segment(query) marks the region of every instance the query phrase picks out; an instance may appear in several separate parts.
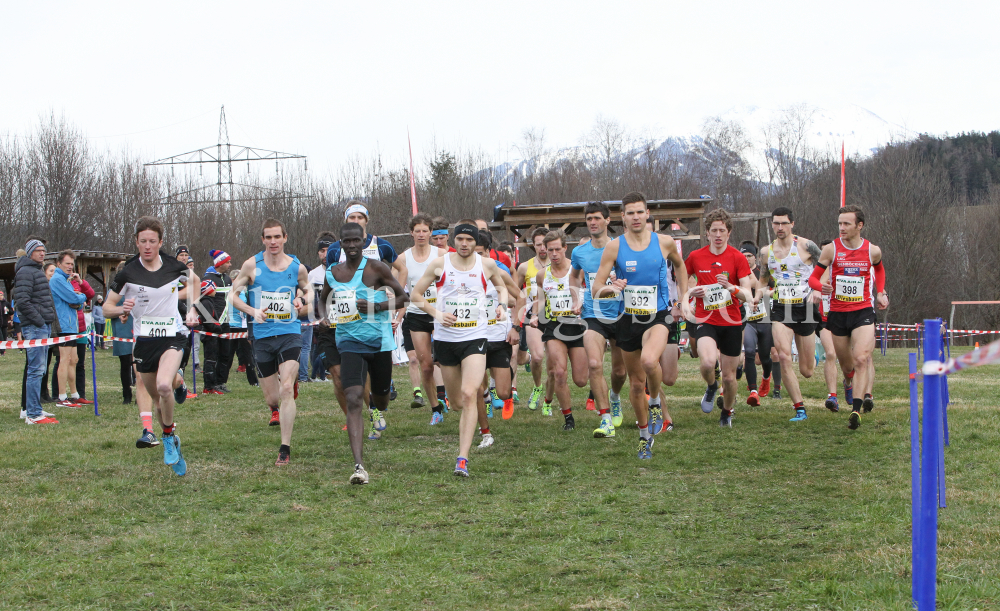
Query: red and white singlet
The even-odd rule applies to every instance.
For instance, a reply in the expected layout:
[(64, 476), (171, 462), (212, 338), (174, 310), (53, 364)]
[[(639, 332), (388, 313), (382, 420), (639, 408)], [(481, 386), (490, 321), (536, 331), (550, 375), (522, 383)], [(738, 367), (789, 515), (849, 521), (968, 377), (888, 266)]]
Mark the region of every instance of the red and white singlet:
[(458, 257), (456, 253), (449, 253), (444, 256), (443, 272), (436, 283), (437, 295), (436, 308), (440, 311), (450, 313), (456, 316), (456, 322), (450, 327), (446, 327), (436, 320), (434, 326), (433, 339), (438, 341), (457, 342), (475, 339), (483, 339), (487, 338), (486, 291), (487, 281), (484, 274), (481, 255), (475, 254), (475, 263), (472, 269), (467, 271), (457, 270), (452, 263), (452, 257)]
[(834, 241), (835, 249), (834, 259), (830, 267), (830, 280), (834, 289), (830, 305), (830, 312), (850, 312), (872, 307), (872, 292), (873, 276), (871, 272), (872, 265), (870, 249), (871, 244), (867, 239), (863, 239), (862, 245), (855, 249), (849, 249), (843, 243), (840, 237)]

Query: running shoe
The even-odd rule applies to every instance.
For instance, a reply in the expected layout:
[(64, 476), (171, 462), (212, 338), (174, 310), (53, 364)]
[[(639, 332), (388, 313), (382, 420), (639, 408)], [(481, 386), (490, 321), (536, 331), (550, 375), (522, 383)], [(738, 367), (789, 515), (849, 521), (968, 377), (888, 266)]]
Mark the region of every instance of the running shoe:
[(69, 399), (64, 400), (59, 400), (56, 404), (57, 407), (74, 408), (72, 409), (80, 408), (81, 405)]
[(174, 390), (174, 398), (176, 404), (183, 404), (186, 400), (188, 396), (187, 390), (186, 386), (183, 384)]
[(26, 417), (25, 423), (30, 425), (41, 424), (57, 424), (60, 422), (53, 418), (42, 415), (38, 417), (34, 418)]
[(496, 410), (502, 409), (505, 401), (500, 399), (495, 388), (489, 391), (490, 395), (490, 399), (492, 403), (492, 408)]
[(366, 470), (360, 464), (356, 464), (354, 473), (350, 476), (349, 482), (350, 484), (359, 485), (364, 485), (369, 483), (369, 476)]
[(528, 402), (528, 408), (531, 410), (536, 410), (540, 401), (542, 400), (542, 396), (544, 392), (544, 386), (534, 386)]
[(449, 411), (450, 406), (450, 402), (447, 396), (445, 396), (443, 403), (443, 413), (448, 413)]
[(524, 366), (525, 370), (527, 373), (531, 373), (531, 355), (530, 351), (527, 351), (528, 356), (528, 360), (526, 361)]
[(849, 386), (846, 379), (844, 380), (845, 400), (847, 405), (852, 407), (853, 403), (853, 380)]
[[(47, 418), (54, 418), (55, 414), (42, 410), (41, 416)], [(20, 413), (20, 420), (27, 420), (27, 414), (26, 410), (22, 409)]]
[(762, 380), (759, 390), (759, 396), (765, 397), (769, 394), (771, 387), (771, 377), (769, 376)]
[(74, 402), (80, 405), (92, 405), (93, 401), (83, 398), (79, 397), (77, 398), (70, 399)]
[(174, 464), (170, 465), (175, 474), (179, 476), (184, 476), (186, 473), (186, 462), (183, 457), (180, 448), (180, 443), (179, 438), (175, 435), (171, 435), (172, 440), (172, 444), (175, 448), (177, 460)]
[(418, 389), (414, 391), (413, 401), (412, 399), (410, 406), (413, 409), (417, 409), (426, 406), (426, 400), (423, 395), (422, 390)]
[(752, 390), (746, 399), (746, 403), (751, 406), (755, 407), (760, 405), (760, 399), (757, 390)]
[(836, 395), (828, 395), (828, 397), (826, 398), (824, 406), (829, 410), (835, 413), (839, 411), (838, 399)]
[(493, 419), (493, 408), (492, 401), (488, 400), (485, 400), (484, 403), (488, 419)]
[(621, 403), (621, 398), (613, 399), (610, 390), (609, 392), (610, 412), (613, 426), (616, 427), (621, 426), (623, 421), (623, 417)]
[(653, 438), (646, 439), (640, 438), (639, 444), (638, 457), (640, 459), (647, 460), (652, 458), (652, 452), (651, 450), (654, 443)]
[(718, 390), (718, 386), (716, 383), (714, 390), (711, 386), (707, 387), (701, 402), (701, 408), (704, 413), (711, 413), (714, 408), (716, 393)]
[(514, 409), (514, 403), (513, 399), (508, 399), (503, 403), (502, 413), (502, 417), (504, 420), (508, 420), (512, 417)]
[(186, 396), (187, 399), (194, 399), (198, 397), (197, 393), (189, 392), (188, 392)]
[(383, 431), (387, 428), (387, 424), (384, 417), (384, 412), (380, 410), (374, 408), (369, 410), (370, 412), (370, 419), (374, 428), (379, 431)]
[(586, 404), (585, 409), (589, 411), (596, 411), (596, 406), (595, 402), (593, 398), (588, 398), (586, 402)]
[(870, 394), (865, 394), (863, 400), (863, 409), (864, 413), (870, 413), (874, 408), (873, 396)]
[(552, 416), (552, 403), (549, 401), (544, 401), (542, 409), (542, 416)]
[(483, 436), (481, 443), (477, 446), (479, 450), (491, 447), (494, 443), (494, 439), (492, 434), (488, 433)]
[(652, 435), (656, 435), (663, 431), (664, 421), (663, 412), (660, 405), (649, 405), (649, 430)]
[(797, 409), (794, 417), (789, 420), (791, 422), (798, 422), (806, 420), (808, 417), (804, 409)]
[(720, 389), (719, 393), (716, 399), (715, 404), (720, 410), (724, 408), (724, 392)]
[(575, 422), (574, 417), (572, 413), (564, 415), (564, 422), (563, 431), (570, 431), (575, 429)]
[(275, 463), (275, 466), (287, 466), (290, 461), (290, 452), (286, 451), (280, 447), (278, 457)]
[(280, 426), (280, 417), (279, 410), (271, 410), (271, 416), (269, 422), (269, 426)]
[(443, 422), (443, 416), (442, 412), (434, 411), (432, 414), (432, 418), (430, 424), (432, 426), (439, 424)]
[(781, 399), (782, 397), (780, 389), (780, 387), (776, 386), (772, 394), (772, 398), (777, 399)]
[(24, 420), (27, 418), (27, 414), (26, 410), (22, 408), (20, 411), (19, 419)]
[(394, 381), (390, 381), (390, 401), (394, 401), (398, 396), (398, 392), (396, 390), (394, 385)]
[(454, 471), (454, 475), (461, 477), (469, 477), (468, 466), (468, 462), (466, 458), (459, 457), (456, 462), (455, 470)]
[(512, 400), (514, 404), (519, 404), (519, 397), (518, 393), (516, 389), (515, 388), (512, 392)]
[(603, 414), (601, 420), (599, 427), (593, 431), (593, 436), (596, 438), (610, 438), (615, 437), (616, 433), (615, 428), (609, 414)]
[(240, 373), (245, 373), (246, 371), (246, 366), (244, 365), (239, 365), (237, 369), (237, 372)]
[(139, 439), (135, 442), (136, 448), (140, 449), (154, 447), (161, 444), (159, 440), (158, 440), (153, 432), (147, 429), (143, 429), (143, 432)]
[(670, 431), (674, 430), (674, 426), (672, 422), (673, 421), (666, 421), (663, 430), (666, 431)]
[(373, 441), (381, 439), (381, 434), (378, 430), (373, 427), (371, 427), (368, 434), (367, 439)]
[(168, 435), (164, 434), (162, 437), (162, 444), (164, 448), (164, 463), (169, 466), (177, 464), (180, 459), (180, 454), (179, 452), (180, 444), (179, 440), (175, 434)]
[(221, 384), (216, 387), (216, 390), (223, 394), (227, 394), (231, 393), (231, 391), (225, 384)]
[(202, 394), (213, 395), (222, 395), (223, 393), (215, 388), (207, 388), (207, 387), (203, 389)]
[(732, 428), (732, 411), (722, 410), (719, 422), (719, 427), (725, 427)]
[(859, 428), (861, 421), (861, 416), (860, 412), (856, 411), (852, 411), (849, 417), (849, 423), (848, 428), (852, 430)]

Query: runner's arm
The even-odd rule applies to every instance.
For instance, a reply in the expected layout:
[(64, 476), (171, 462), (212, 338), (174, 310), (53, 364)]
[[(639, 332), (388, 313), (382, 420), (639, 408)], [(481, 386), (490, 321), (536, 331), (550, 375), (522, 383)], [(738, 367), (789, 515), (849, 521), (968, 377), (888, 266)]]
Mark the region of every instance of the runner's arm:
[[(674, 273), (677, 284), (677, 296), (686, 295), (688, 291), (688, 276), (685, 263), (673, 239), (667, 236), (657, 234), (660, 241), (664, 257), (670, 261), (674, 268)], [(685, 308), (689, 307), (688, 299), (679, 299), (680, 302), (682, 315), (686, 316)]]
[(502, 306), (505, 312), (508, 308), (509, 293), (505, 282), (503, 278), (503, 273), (492, 259), (483, 259), (484, 270), (487, 275), (487, 279), (493, 282), (495, 288), (498, 294), (498, 308)]
[(573, 301), (573, 310), (578, 313), (581, 311), (583, 298), (581, 296), (583, 288), (582, 277), (583, 270), (581, 268), (580, 273), (571, 272), (570, 277), (570, 281), (571, 293)]
[(543, 285), (545, 271), (543, 269), (536, 274), (536, 284), (537, 288), (536, 297), (533, 303), (533, 319), (532, 321), (536, 327), (540, 322), (540, 315), (542, 312), (542, 305), (544, 304), (546, 297)]
[[(379, 288), (385, 287), (393, 291), (394, 298), (391, 303), (387, 301), (387, 309), (402, 311), (403, 307), (410, 298), (403, 289), (399, 282), (393, 274), (393, 271), (398, 271), (394, 264), (392, 269), (386, 266), (378, 266), (379, 280)], [(396, 261), (399, 262), (403, 257), (399, 257)], [(378, 303), (374, 305), (377, 307)]]
[(888, 296), (885, 290), (885, 270), (882, 261), (882, 255), (881, 250), (878, 246), (870, 245), (871, 258), (873, 263), (874, 279), (874, 283), (876, 291), (876, 301), (879, 309), (886, 309), (888, 306)]
[(808, 281), (809, 286), (815, 290), (823, 292), (823, 294), (828, 294), (832, 292), (832, 287), (830, 281), (833, 279), (829, 277), (825, 283), (822, 279), (823, 275), (833, 260), (835, 248), (834, 244), (830, 243), (823, 247), (821, 254)]
[(815, 265), (820, 259), (822, 252), (818, 245), (812, 241), (804, 238), (799, 238), (804, 240), (803, 248), (808, 254), (808, 260), (803, 261), (808, 264)]
[[(121, 297), (119, 294), (114, 291), (110, 291), (105, 302), (104, 309), (105, 318), (110, 319), (127, 313), (123, 304), (119, 304)], [(133, 304), (129, 303), (129, 311)]]
[(255, 267), (255, 259), (249, 259), (244, 262), (237, 277), (232, 284), (230, 291), (233, 295), (233, 306), (239, 311), (255, 318), (257, 310), (248, 305), (240, 296), (241, 292), (249, 286), (250, 279), (254, 277)]
[(302, 292), (302, 296), (297, 298), (300, 302), (298, 306), (293, 305), (296, 309), (300, 318), (304, 314), (309, 315), (314, 301), (313, 296), (314, 296), (312, 284), (308, 278), (308, 273), (304, 265), (300, 265), (298, 276), (298, 287)]
[(509, 308), (516, 312), (520, 292), (511, 275), (500, 270), (503, 279), (508, 291), (508, 296), (507, 303)]
[(623, 290), (627, 282), (625, 279), (616, 279), (611, 286), (607, 285), (607, 281), (613, 269), (615, 260), (617, 259), (619, 248), (619, 244), (618, 240), (611, 240), (606, 246), (602, 254), (602, 258), (591, 289), (592, 293), (592, 297), (597, 298), (608, 292), (614, 293), (614, 292)]
[(761, 271), (759, 281), (760, 287), (768, 287), (772, 279), (770, 267), (767, 263), (769, 256), (769, 246), (761, 247), (757, 260)]

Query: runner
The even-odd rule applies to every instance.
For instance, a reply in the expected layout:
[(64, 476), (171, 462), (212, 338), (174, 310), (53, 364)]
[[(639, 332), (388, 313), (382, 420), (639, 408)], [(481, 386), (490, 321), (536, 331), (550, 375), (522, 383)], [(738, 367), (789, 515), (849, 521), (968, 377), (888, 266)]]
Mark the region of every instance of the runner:
[[(443, 383), (440, 372), (434, 365), (431, 335), (433, 331), (434, 319), (411, 301), (407, 308), (398, 312), (397, 317), (402, 317), (402, 330), (405, 349), (410, 360), (411, 381), (414, 387), (411, 408), (421, 408), (428, 402), (424, 390), (438, 389), (438, 397), (432, 408), (431, 426), (442, 423), (445, 408)], [(415, 284), (423, 274), (431, 261), (447, 254), (447, 250), (430, 245), (432, 221), (428, 214), (419, 213), (410, 220), (409, 227), (414, 246), (406, 250), (401, 258), (403, 271), (400, 275), (411, 293)], [(424, 295), (425, 302), (436, 304), (436, 288), (432, 283)], [(447, 229), (445, 229), (445, 244), (447, 245)]]
[(455, 252), (455, 248), (449, 246), (448, 242), (449, 234), (449, 222), (444, 216), (440, 216), (432, 218), (432, 234), (430, 240), (431, 246), (451, 252)]
[(540, 226), (532, 232), (530, 238), (536, 256), (518, 266), (516, 282), (525, 294), (519, 301), (517, 306), (519, 314), (523, 305), (522, 333), (519, 341), (518, 364), (525, 365), (533, 379), (533, 388), (528, 403), (528, 409), (536, 410), (544, 392), (547, 399), (543, 412), (551, 415), (552, 384), (550, 375), (545, 387), (542, 386), (542, 364), (545, 357), (545, 351), (541, 328), (530, 325), (534, 310), (534, 304), (538, 297), (537, 276), (548, 264), (548, 258), (543, 241), (549, 230)]
[[(393, 276), (390, 266), (363, 254), (365, 234), (364, 228), (356, 222), (347, 222), (341, 227), (339, 244), (344, 256), (344, 262), (327, 267), (326, 282), (320, 301), (324, 310), (332, 292), (334, 306), (328, 309), (326, 319), (336, 319), (335, 335), (341, 359), (340, 372), (347, 401), (348, 436), (356, 468), (348, 481), (352, 484), (368, 484), (369, 476), (363, 465), (363, 431), (362, 412), (366, 397), (366, 379), (371, 379), (371, 398), (374, 409), (385, 410), (388, 404), (392, 371), (392, 351), (396, 348), (390, 318), (390, 310), (400, 309), (408, 299), (406, 293)], [(394, 295), (393, 304), (388, 303), (385, 287), (391, 289)]]
[[(817, 327), (817, 334), (824, 352), (824, 380), (827, 386), (828, 394), (824, 404), (826, 408), (835, 413), (839, 411), (839, 405), (837, 393), (837, 372), (836, 353), (833, 341), (833, 336), (827, 326), (831, 295), (823, 295), (819, 292), (813, 291), (812, 296), (814, 300), (819, 299), (821, 319)], [(821, 250), (833, 242), (832, 240), (824, 240), (820, 246)], [(829, 270), (826, 270), (822, 278), (822, 282), (828, 282)]]
[[(573, 269), (577, 270), (572, 283), (574, 288), (583, 287), (582, 317), (587, 327), (584, 337), (584, 344), (588, 359), (590, 388), (601, 419), (600, 426), (592, 432), (595, 438), (609, 438), (615, 436), (615, 427), (621, 426), (623, 418), (619, 393), (626, 379), (623, 356), (617, 345), (616, 326), (622, 311), (621, 295), (617, 293), (606, 294), (595, 300), (592, 294), (593, 281), (597, 274), (605, 247), (611, 239), (608, 235), (608, 226), (610, 222), (610, 209), (602, 202), (590, 202), (583, 208), (590, 240), (585, 244), (577, 245), (572, 252), (571, 262)], [(606, 347), (610, 343), (612, 353), (611, 391), (604, 376), (604, 358)], [(613, 271), (606, 282), (612, 282), (615, 278)]]
[[(109, 317), (128, 315), (133, 316), (133, 335), (136, 340), (133, 351), (133, 357), (143, 385), (151, 398), (152, 409), (161, 427), (165, 463), (179, 476), (186, 475), (187, 467), (181, 452), (174, 419), (175, 392), (174, 385), (189, 332), (182, 319), (178, 306), (178, 297), (185, 297), (190, 288), (199, 286), (198, 278), (185, 265), (161, 250), (163, 243), (163, 225), (157, 218), (147, 216), (139, 219), (135, 226), (135, 238), (139, 254), (129, 259), (110, 284), (104, 314)], [(194, 312), (189, 310), (186, 323), (192, 326), (198, 323)], [(185, 278), (187, 287), (180, 288), (180, 278)]]
[[(703, 412), (710, 413), (714, 407), (713, 402), (719, 387), (715, 371), (717, 363), (721, 362), (721, 373), (724, 392), (724, 401), (721, 411), (720, 426), (732, 427), (732, 409), (736, 396), (736, 382), (735, 373), (743, 343), (742, 314), (739, 302), (752, 302), (753, 277), (745, 257), (735, 248), (727, 244), (733, 225), (730, 215), (723, 208), (717, 208), (706, 215), (704, 220), (709, 238), (709, 245), (695, 251), (687, 257), (686, 268), (693, 284), (689, 294), (697, 299), (694, 331), (702, 376), (707, 386), (701, 405)], [(731, 279), (737, 279), (738, 285), (732, 284)]]
[[(645, 388), (660, 389), (662, 373), (659, 360), (666, 348), (671, 330), (667, 319), (673, 306), (667, 281), (669, 263), (678, 271), (679, 287), (682, 293), (687, 293), (687, 277), (683, 272), (684, 263), (672, 238), (651, 232), (647, 224), (649, 213), (645, 196), (637, 191), (622, 198), (622, 214), (625, 233), (606, 244), (599, 267), (592, 284), (592, 296), (596, 299), (615, 292), (622, 293), (624, 312), (616, 326), (617, 344), (623, 353), (630, 384), (630, 398), (636, 417), (640, 437), (638, 459), (652, 459), (653, 436), (664, 429), (664, 416), (659, 392), (647, 401)], [(607, 285), (613, 268), (617, 278)], [(689, 307), (684, 302), (682, 309), (685, 315)]]
[[(773, 362), (771, 358), (771, 349), (773, 345), (772, 326), (769, 320), (765, 320), (767, 316), (766, 300), (769, 292), (766, 286), (762, 285), (757, 275), (760, 271), (757, 260), (758, 251), (753, 242), (745, 241), (739, 246), (753, 275), (753, 301), (746, 304), (746, 324), (743, 331), (743, 344), (745, 363), (744, 368), (749, 394), (746, 401), (749, 406), (759, 406), (761, 397), (767, 396), (770, 390)], [(759, 358), (763, 380), (758, 390), (756, 362)]]
[(799, 371), (804, 378), (811, 378), (815, 368), (815, 333), (818, 317), (810, 296), (809, 278), (821, 252), (814, 242), (793, 234), (794, 224), (793, 212), (789, 208), (779, 207), (772, 212), (771, 223), (776, 236), (774, 241), (760, 250), (760, 258), (768, 263), (761, 270), (760, 284), (767, 286), (773, 279), (774, 287), (771, 311), (772, 333), (785, 386), (793, 403), (794, 415), (790, 422), (799, 422), (807, 419), (803, 397), (792, 359), (792, 347), (793, 337), (799, 354)]
[[(881, 249), (862, 237), (861, 232), (865, 225), (864, 211), (861, 207), (850, 205), (839, 209), (838, 225), (840, 237), (824, 248), (809, 281), (810, 288), (832, 296), (827, 326), (833, 336), (834, 349), (844, 375), (845, 399), (853, 408), (849, 420), (849, 428), (853, 430), (860, 426), (863, 399), (853, 397), (854, 384), (864, 390), (867, 386), (871, 356), (875, 343), (875, 314), (872, 302), (873, 292), (878, 309), (886, 309), (889, 303), (885, 288), (885, 276)], [(824, 282), (821, 278), (828, 267), (830, 277)]]
[[(455, 229), (454, 240), (456, 252), (437, 258), (429, 264), (424, 274), (416, 283), (411, 294), (418, 305), (427, 313), (435, 317), (434, 348), (436, 360), (440, 363), (446, 387), (454, 405), (462, 410), (459, 426), (460, 439), (459, 452), (454, 473), (458, 476), (468, 477), (468, 457), (475, 432), (479, 388), (486, 369), (487, 317), (484, 306), (487, 282), (493, 282), (499, 296), (498, 320), (506, 317), (507, 289), (495, 263), (476, 254), (475, 249), (478, 238), (478, 230), (472, 220), (461, 220)], [(437, 302), (431, 305), (422, 297), (433, 281), (437, 285)]]
[(542, 328), (547, 358), (547, 366), (553, 381), (552, 385), (564, 418), (563, 431), (575, 430), (575, 422), (572, 412), (570, 390), (567, 383), (567, 364), (572, 363), (572, 380), (579, 388), (587, 385), (589, 371), (587, 351), (584, 347), (584, 335), (588, 327), (579, 317), (583, 306), (578, 292), (574, 290), (570, 280), (571, 272), (571, 261), (566, 256), (566, 234), (561, 230), (551, 230), (544, 238), (544, 245), (550, 264), (536, 274), (536, 286), (541, 287), (533, 306), (532, 326)]
[[(269, 217), (262, 225), (262, 241), (264, 250), (244, 262), (231, 288), (232, 304), (246, 315), (251, 329), (254, 360), (257, 368), (258, 381), (268, 406), (279, 414), (281, 438), (276, 466), (288, 465), (290, 460), (290, 444), (296, 415), (295, 384), (297, 380), (301, 347), (301, 324), (299, 318), (308, 312), (309, 305), (313, 302), (313, 292), (305, 266), (293, 255), (285, 254), (284, 248), (288, 238), (285, 227), (281, 221)], [(240, 296), (245, 287), (249, 296), (249, 304)], [(297, 297), (297, 290), (301, 290), (303, 297)]]

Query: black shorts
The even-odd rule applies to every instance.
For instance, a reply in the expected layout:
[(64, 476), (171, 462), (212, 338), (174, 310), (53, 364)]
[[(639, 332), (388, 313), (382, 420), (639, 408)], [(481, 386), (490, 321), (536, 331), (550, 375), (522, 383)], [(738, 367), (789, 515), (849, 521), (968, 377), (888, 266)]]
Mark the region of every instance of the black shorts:
[(814, 334), (818, 323), (821, 319), (817, 307), (812, 304), (783, 305), (773, 300), (770, 315), (771, 321), (783, 324), (792, 330), (794, 334), (803, 337)]
[(584, 321), (587, 326), (588, 330), (596, 332), (603, 336), (607, 340), (616, 340), (616, 335), (617, 321), (610, 321), (598, 318), (585, 318)]
[(697, 340), (703, 337), (708, 337), (713, 339), (722, 355), (730, 357), (739, 357), (741, 353), (743, 345), (743, 325), (723, 326), (718, 326), (705, 323), (695, 325), (695, 338)]
[(153, 373), (157, 372), (161, 356), (168, 350), (176, 350), (182, 352), (189, 339), (181, 334), (173, 337), (139, 339), (135, 342), (133, 350), (133, 359), (136, 365), (136, 370), (140, 373)]
[(284, 334), (263, 338), (255, 338), (253, 342), (253, 353), (259, 378), (266, 378), (277, 373), (281, 364), (290, 361), (298, 361), (300, 356), (302, 343), (300, 334)]
[(653, 317), (625, 314), (618, 320), (616, 329), (617, 345), (623, 352), (633, 352), (641, 350), (644, 331), (656, 325), (668, 326), (667, 319), (670, 310), (660, 310)]
[(681, 334), (679, 324), (680, 323), (674, 322), (666, 324), (668, 328), (668, 332), (667, 345), (678, 345), (680, 341)]
[(328, 370), (336, 366), (340, 366), (342, 361), (341, 355), (337, 347), (335, 337), (335, 329), (319, 327), (313, 332), (316, 339), (316, 347), (317, 353), (322, 360), (324, 367)]
[(487, 368), (509, 368), (513, 352), (512, 345), (505, 341), (498, 341), (494, 342), (488, 342), (486, 355), (487, 357), (486, 364)]
[(422, 332), (432, 334), (434, 327), (434, 318), (426, 313), (418, 314), (407, 312), (401, 325), (402, 331), (404, 348), (407, 353), (416, 349), (412, 343), (411, 332)]
[(454, 342), (437, 340), (434, 340), (433, 345), (434, 360), (442, 366), (459, 366), (466, 357), (479, 354), (484, 355), (487, 353), (487, 346), (489, 342), (484, 337), (470, 340)]
[(528, 349), (527, 336), (527, 331), (528, 323), (530, 319), (526, 319), (525, 323), (521, 327), (519, 333), (519, 352), (527, 352), (529, 348)]
[(587, 329), (587, 325), (580, 323), (563, 323), (556, 321), (551, 321), (542, 326), (542, 338), (543, 342), (558, 340), (565, 344), (568, 349), (583, 347), (583, 336)]
[(383, 396), (389, 394), (392, 380), (392, 351), (383, 351), (373, 353), (344, 352), (341, 356), (341, 364), (340, 375), (342, 387), (347, 388), (359, 386), (364, 386), (366, 375), (371, 377), (371, 391), (373, 395)]
[(853, 330), (868, 325), (874, 325), (876, 321), (875, 311), (873, 307), (868, 307), (859, 310), (844, 312), (837, 312), (833, 311), (829, 312), (826, 327), (834, 336), (850, 336)]

